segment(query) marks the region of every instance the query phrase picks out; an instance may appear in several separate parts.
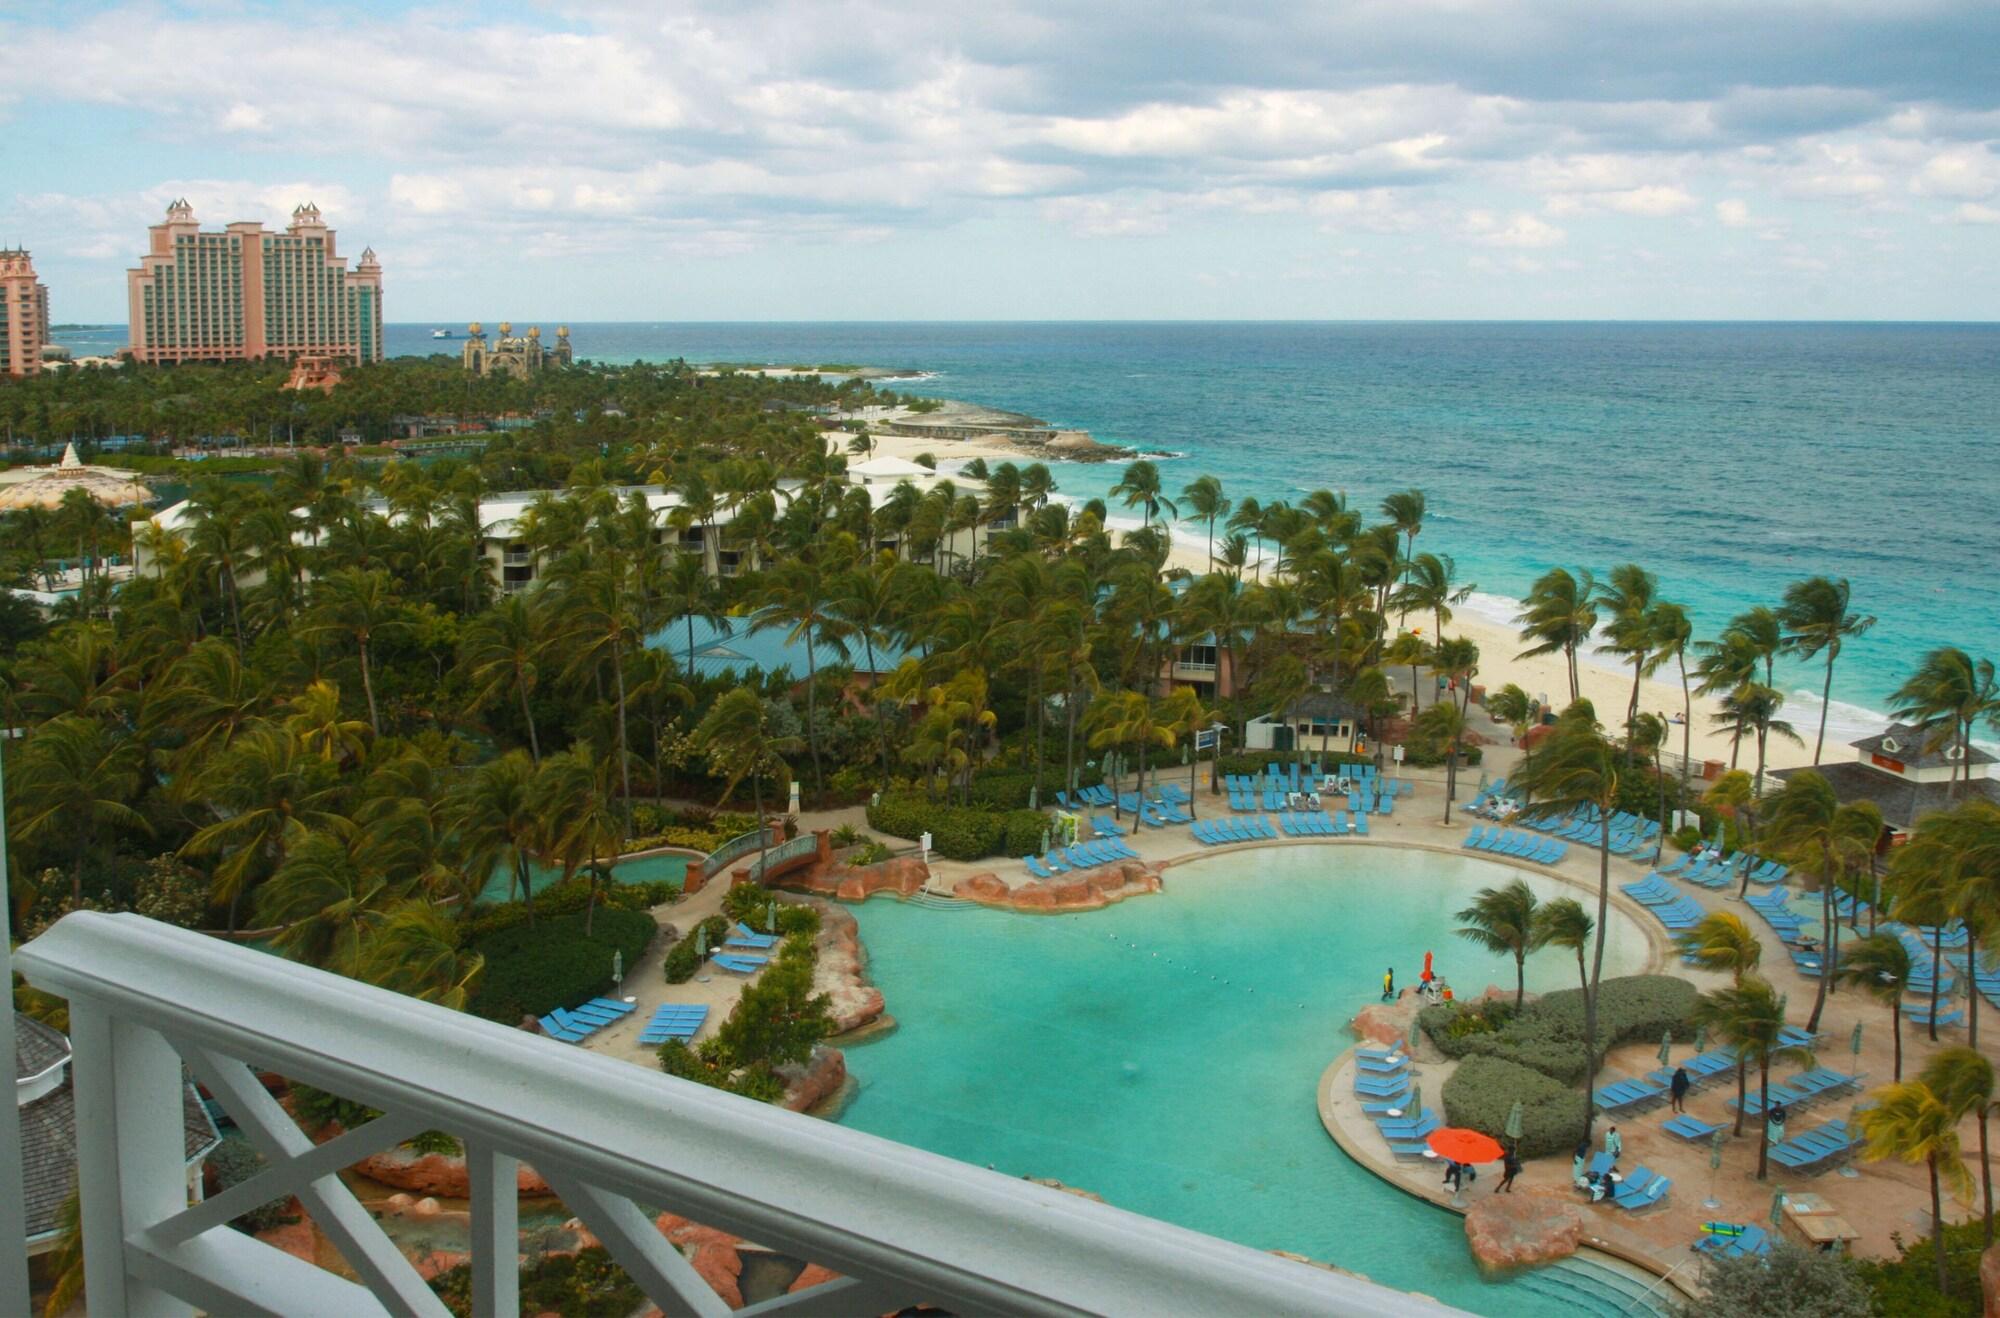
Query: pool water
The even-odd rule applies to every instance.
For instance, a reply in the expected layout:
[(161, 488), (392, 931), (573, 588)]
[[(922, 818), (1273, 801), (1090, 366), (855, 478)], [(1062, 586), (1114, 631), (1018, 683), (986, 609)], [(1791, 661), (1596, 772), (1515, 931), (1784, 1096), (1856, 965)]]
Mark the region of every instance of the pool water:
[[(615, 879), (623, 884), (665, 880), (679, 884), (684, 880), (689, 856), (666, 852), (618, 862), (613, 869)], [(506, 867), (497, 867), (480, 895), (480, 902), (503, 902), (518, 898), (518, 889)], [(530, 884), (532, 891), (539, 892), (559, 882), (562, 876), (560, 868), (537, 863), (530, 867)]]
[[(1035, 916), (985, 910), (948, 912), (877, 900), (856, 908), (872, 974), (900, 1028), (847, 1054), (858, 1087), (842, 1123), (1008, 1174), (1050, 1177), (1103, 1195), (1110, 1203), (1262, 1249), (1293, 1250), (1480, 1313), (1562, 1314), (1564, 1305), (1514, 1284), (1483, 1282), (1468, 1256), (1459, 1219), (1392, 1188), (1350, 1161), (1329, 1138), (1316, 1115), (1316, 1084), (1327, 1063), (1353, 1040), (1345, 1023), (1379, 995), (1382, 970), (1393, 963), (1399, 985), (1415, 982), (1426, 949), (1436, 952), (1436, 970), (1467, 996), (1514, 979), (1511, 959), (1487, 954), (1453, 933), (1456, 913), (1483, 887), (1506, 883), (1520, 871), (1468, 858), (1385, 847), (1282, 847), (1201, 859), (1166, 871), (1164, 892), (1093, 912)], [(1607, 975), (1643, 969), (1647, 941), (1634, 922), (1614, 911), (1604, 970)], [(1573, 986), (1574, 954), (1552, 950), (1529, 958), (1529, 989)], [(1527, 876), (1541, 898), (1573, 891), (1549, 878)]]

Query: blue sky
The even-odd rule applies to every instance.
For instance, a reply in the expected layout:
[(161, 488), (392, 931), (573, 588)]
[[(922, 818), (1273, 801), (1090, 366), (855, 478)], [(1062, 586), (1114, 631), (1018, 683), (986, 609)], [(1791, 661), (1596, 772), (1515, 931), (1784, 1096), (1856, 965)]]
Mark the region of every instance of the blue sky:
[(316, 200), (348, 251), (378, 249), (391, 320), (1572, 317), (1994, 319), (2000, 303), (2000, 7), (1985, 0), (1228, 0), (960, 3), (955, 0), (608, 0), (493, 3), (0, 3), (0, 243), (32, 249), (59, 321), (122, 320), (125, 271), (169, 199), (186, 194), (205, 223), (282, 218), (297, 201)]

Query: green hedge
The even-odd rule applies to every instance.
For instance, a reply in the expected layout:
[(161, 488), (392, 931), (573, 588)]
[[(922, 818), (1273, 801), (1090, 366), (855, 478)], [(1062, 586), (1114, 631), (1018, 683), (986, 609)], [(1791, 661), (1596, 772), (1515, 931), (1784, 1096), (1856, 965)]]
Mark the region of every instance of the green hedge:
[(703, 921), (679, 940), (669, 951), (664, 960), (664, 976), (668, 983), (683, 983), (692, 978), (705, 959), (699, 952), (704, 940), (698, 937), (698, 931), (706, 929), (705, 947), (710, 953), (719, 948), (729, 935), (731, 922), (722, 916), (713, 916)]
[[(1008, 811), (1023, 810), (1028, 808), (1030, 793), (1037, 780), (1032, 770), (1023, 772), (988, 773), (976, 777), (970, 787), (970, 798), (973, 805), (991, 810)], [(1056, 805), (1055, 792), (1066, 788), (1063, 771), (1046, 766), (1040, 780), (1039, 801), (1044, 808)], [(1097, 769), (1079, 770), (1079, 787), (1095, 786), (1103, 778)]]
[[(633, 884), (614, 883), (601, 887), (598, 894), (599, 910), (642, 911), (679, 898), (681, 886), (666, 879)], [(535, 894), (532, 911), (538, 923), (545, 917), (571, 915), (584, 911), (589, 902), (589, 879), (583, 875), (559, 882)], [(514, 901), (475, 907), (468, 936), (477, 940), (527, 923), (529, 911), (525, 903)]]
[(1507, 1118), (1514, 1101), (1523, 1103), (1521, 1155), (1526, 1159), (1569, 1150), (1582, 1135), (1586, 1114), (1586, 1095), (1528, 1067), (1497, 1057), (1475, 1056), (1466, 1058), (1443, 1084), (1441, 1096), (1447, 1125), (1471, 1128), (1503, 1140)]
[[(1272, 763), (1287, 765), (1301, 762), (1301, 756), (1295, 751), (1262, 750), (1258, 751), (1242, 751), (1222, 756), (1217, 767), (1222, 774), (1251, 775), (1263, 773), (1266, 766)], [(1309, 752), (1303, 756), (1303, 762), (1307, 767), (1316, 762), (1323, 766), (1342, 764), (1373, 764), (1373, 755), (1343, 751), (1331, 752)], [(1205, 781), (1207, 774), (1205, 765), (1200, 776)]]
[[(1565, 1085), (1580, 1086), (1585, 1078), (1583, 999), (1581, 988), (1554, 992), (1526, 1005), (1516, 1018), (1504, 1004), (1485, 1003), (1424, 1008), (1419, 1015), (1421, 1028), (1447, 1057), (1493, 1057), (1527, 1066)], [(1599, 993), (1599, 1055), (1626, 1043), (1657, 1041), (1665, 1031), (1682, 1040), (1691, 1037), (1693, 1012), (1698, 993), (1692, 984), (1673, 976), (1625, 976), (1602, 981)]]
[(1026, 855), (1039, 850), (1043, 833), (1049, 826), (1049, 820), (1038, 811), (1020, 810), (1002, 811), (930, 801), (921, 793), (885, 793), (866, 813), (870, 826), (882, 833), (917, 841), (926, 830), (932, 834), (932, 850), (950, 860), (972, 861), (995, 855)]
[(596, 912), (592, 935), (585, 936), (583, 915), (568, 915), (538, 920), (533, 927), (522, 924), (474, 940), (471, 948), (485, 958), (485, 972), (469, 1006), (470, 1013), (512, 1026), (526, 1016), (540, 1016), (557, 1007), (572, 1007), (610, 988), (613, 951), (621, 951), (627, 971), (635, 967), (659, 930), (650, 912), (599, 908)]

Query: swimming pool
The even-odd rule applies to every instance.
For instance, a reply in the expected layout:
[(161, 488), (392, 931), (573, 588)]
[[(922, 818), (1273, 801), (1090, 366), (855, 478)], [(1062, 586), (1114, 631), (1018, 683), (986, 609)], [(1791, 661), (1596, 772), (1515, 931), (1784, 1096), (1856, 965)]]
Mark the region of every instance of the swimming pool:
[[(684, 881), (689, 856), (677, 853), (660, 853), (620, 861), (613, 868), (614, 877), (622, 884), (666, 880), (679, 884)], [(479, 897), (481, 902), (504, 902), (518, 897), (518, 887), (513, 885), (506, 866), (495, 870)], [(530, 870), (530, 886), (537, 893), (561, 880), (561, 868), (535, 863)]]
[[(1514, 982), (1512, 964), (1454, 936), (1454, 914), (1482, 887), (1506, 882), (1521, 872), (1468, 857), (1379, 847), (1278, 847), (1199, 859), (1166, 871), (1164, 893), (1088, 913), (1035, 916), (993, 911), (948, 912), (877, 900), (855, 908), (873, 976), (901, 1028), (847, 1053), (858, 1087), (842, 1123), (1009, 1174), (1055, 1177), (1123, 1207), (1260, 1248), (1293, 1250), (1477, 1312), (1564, 1314), (1563, 1304), (1508, 1283), (1484, 1283), (1467, 1256), (1460, 1220), (1388, 1186), (1341, 1154), (1318, 1122), (1313, 1089), (1327, 1062), (1353, 1039), (1345, 1022), (1378, 995), (1383, 967), (1394, 963), (1399, 984), (1414, 981), (1425, 949), (1461, 993)], [(1606, 953), (1607, 975), (1643, 969), (1647, 939), (1635, 923), (1614, 910)], [(1573, 985), (1574, 957), (1553, 951), (1529, 958), (1530, 989)], [(1524, 875), (1542, 898), (1572, 890), (1545, 876)]]

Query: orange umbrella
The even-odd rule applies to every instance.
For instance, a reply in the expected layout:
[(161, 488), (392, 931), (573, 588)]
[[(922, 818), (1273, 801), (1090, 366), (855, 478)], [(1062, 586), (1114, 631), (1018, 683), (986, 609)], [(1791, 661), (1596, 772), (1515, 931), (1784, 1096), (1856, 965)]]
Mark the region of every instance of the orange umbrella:
[(1499, 1143), (1491, 1137), (1474, 1130), (1462, 1128), (1444, 1128), (1431, 1132), (1426, 1138), (1427, 1145), (1439, 1156), (1462, 1164), (1478, 1164), (1500, 1160), (1503, 1152)]

